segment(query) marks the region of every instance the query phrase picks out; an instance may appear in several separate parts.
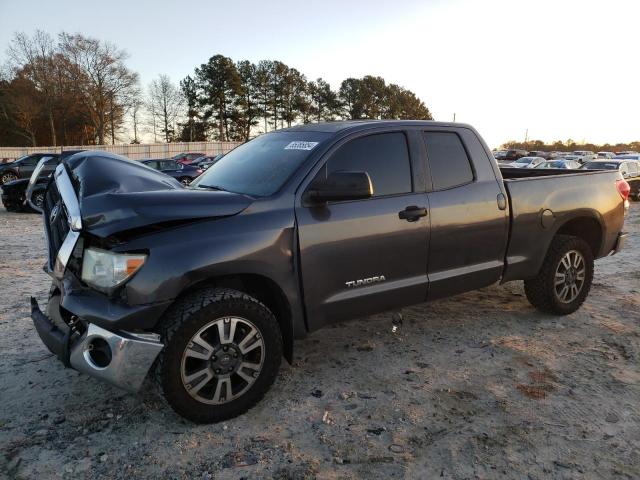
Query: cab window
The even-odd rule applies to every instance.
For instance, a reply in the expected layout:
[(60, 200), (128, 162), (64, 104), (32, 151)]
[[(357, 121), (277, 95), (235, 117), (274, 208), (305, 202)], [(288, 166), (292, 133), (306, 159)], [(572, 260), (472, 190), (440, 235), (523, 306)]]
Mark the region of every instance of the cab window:
[(327, 163), (327, 174), (337, 171), (363, 171), (369, 174), (373, 187), (373, 196), (376, 197), (408, 193), (412, 191), (411, 169), (406, 137), (402, 132), (375, 134), (357, 138), (348, 142), (339, 148), (331, 157)]

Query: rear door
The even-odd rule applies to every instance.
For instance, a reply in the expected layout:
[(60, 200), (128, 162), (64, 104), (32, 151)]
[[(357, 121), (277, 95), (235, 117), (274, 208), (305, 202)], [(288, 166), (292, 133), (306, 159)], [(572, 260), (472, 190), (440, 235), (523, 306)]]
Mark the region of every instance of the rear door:
[(508, 221), (504, 186), (498, 180), (489, 158), (474, 132), (464, 128), (452, 129), (441, 128), (423, 132), (432, 186), (429, 195), (431, 231), (428, 270), (429, 280), (429, 299), (434, 299), (490, 285), (499, 279), (503, 268), (507, 237)]
[[(321, 161), (321, 166), (313, 181), (337, 170), (365, 171), (370, 175), (375, 195), (365, 200), (334, 202), (322, 207), (306, 206), (302, 200), (303, 193), (312, 183), (311, 179), (299, 192), (296, 210), (300, 257), (300, 265), (309, 329), (314, 330), (326, 324), (424, 301), (427, 293), (428, 207), (424, 188), (416, 187), (413, 172), (407, 132), (393, 130), (377, 133), (360, 134), (338, 143)], [(423, 210), (409, 221), (400, 218), (400, 212), (414, 208)]]

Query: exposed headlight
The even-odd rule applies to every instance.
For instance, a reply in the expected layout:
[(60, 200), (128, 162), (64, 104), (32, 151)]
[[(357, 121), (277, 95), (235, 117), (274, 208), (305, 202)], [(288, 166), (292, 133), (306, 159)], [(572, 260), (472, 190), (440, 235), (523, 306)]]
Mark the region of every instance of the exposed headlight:
[(147, 256), (143, 254), (123, 254), (92, 248), (88, 248), (84, 252), (81, 278), (86, 283), (99, 288), (112, 288), (121, 284), (131, 277), (144, 263)]

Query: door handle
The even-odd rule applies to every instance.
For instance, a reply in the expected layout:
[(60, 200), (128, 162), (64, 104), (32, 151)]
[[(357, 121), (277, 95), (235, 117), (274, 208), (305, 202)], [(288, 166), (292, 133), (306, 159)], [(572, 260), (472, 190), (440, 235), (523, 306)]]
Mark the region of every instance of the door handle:
[(417, 221), (421, 217), (425, 217), (428, 213), (425, 207), (412, 206), (408, 206), (402, 211), (398, 213), (399, 218), (406, 221), (411, 222)]

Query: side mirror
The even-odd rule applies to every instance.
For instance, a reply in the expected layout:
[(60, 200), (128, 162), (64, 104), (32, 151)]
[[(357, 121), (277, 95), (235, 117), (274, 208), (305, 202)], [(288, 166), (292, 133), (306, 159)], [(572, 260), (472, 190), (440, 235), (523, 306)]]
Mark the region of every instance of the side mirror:
[(329, 174), (325, 180), (316, 183), (304, 194), (304, 199), (310, 203), (315, 204), (323, 204), (330, 201), (340, 201), (357, 200), (370, 198), (373, 194), (373, 187), (369, 175), (365, 172), (343, 171), (337, 171)]

